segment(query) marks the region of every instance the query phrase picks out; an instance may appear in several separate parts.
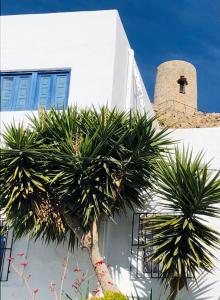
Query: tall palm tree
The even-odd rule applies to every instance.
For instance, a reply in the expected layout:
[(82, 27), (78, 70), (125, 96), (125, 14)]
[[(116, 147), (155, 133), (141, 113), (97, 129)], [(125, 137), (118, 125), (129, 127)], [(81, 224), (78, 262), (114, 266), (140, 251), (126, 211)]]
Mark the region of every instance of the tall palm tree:
[(13, 227), (16, 239), (28, 234), (35, 239), (42, 238), (47, 242), (54, 241), (58, 243), (68, 240), (72, 249), (76, 243), (87, 250), (98, 279), (103, 290), (118, 290), (117, 286), (112, 281), (111, 275), (104, 260), (101, 256), (99, 246), (99, 228), (103, 217), (113, 218), (115, 214), (126, 212), (127, 208), (131, 209), (135, 206), (142, 207), (141, 191), (151, 186), (152, 175), (155, 168), (155, 161), (169, 143), (166, 130), (157, 131), (154, 126), (154, 119), (137, 113), (127, 113), (107, 110), (105, 107), (97, 111), (93, 109), (79, 110), (75, 108), (70, 108), (66, 111), (57, 111), (53, 109), (49, 112), (41, 111), (38, 117), (31, 116), (29, 127), (9, 125), (3, 135), (5, 146), (1, 149), (0, 166), (0, 192), (3, 208), (9, 225)]
[(166, 288), (171, 287), (170, 299), (175, 299), (179, 291), (184, 287), (188, 288), (187, 277), (190, 276), (196, 280), (197, 274), (201, 271), (211, 272), (214, 265), (214, 254), (213, 250), (219, 249), (220, 243), (220, 233), (213, 228), (209, 222), (211, 218), (220, 218), (220, 178), (219, 173), (209, 170), (209, 164), (203, 163), (203, 156), (201, 152), (194, 157), (192, 151), (186, 150), (180, 151), (176, 148), (175, 155), (170, 154), (158, 161), (157, 165), (156, 174), (157, 181), (154, 189), (160, 200), (160, 205), (167, 213), (160, 214), (156, 213), (148, 217), (144, 221), (144, 226), (146, 231), (152, 230), (153, 234), (153, 240), (144, 246), (151, 246), (154, 250), (147, 260), (151, 259), (160, 265), (161, 269), (161, 279)]

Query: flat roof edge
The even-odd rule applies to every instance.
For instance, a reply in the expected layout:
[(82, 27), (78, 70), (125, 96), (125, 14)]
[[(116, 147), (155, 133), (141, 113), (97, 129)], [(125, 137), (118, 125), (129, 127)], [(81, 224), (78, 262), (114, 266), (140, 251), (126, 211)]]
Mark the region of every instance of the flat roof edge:
[(26, 16), (49, 15), (60, 15), (67, 14), (71, 15), (95, 14), (99, 13), (100, 14), (111, 14), (115, 15), (115, 14), (119, 15), (118, 10), (116, 9), (110, 9), (108, 10), (91, 10), (79, 11), (75, 11), (51, 12), (34, 13), (20, 14), (9, 14), (1, 15), (0, 17), (9, 17)]

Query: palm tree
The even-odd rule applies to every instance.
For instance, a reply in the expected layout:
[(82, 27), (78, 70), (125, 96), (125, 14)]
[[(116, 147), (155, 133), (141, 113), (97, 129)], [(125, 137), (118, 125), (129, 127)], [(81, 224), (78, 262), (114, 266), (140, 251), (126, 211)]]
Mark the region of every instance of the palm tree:
[(57, 111), (53, 109), (49, 112), (41, 111), (38, 117), (31, 116), (29, 127), (11, 125), (7, 127), (3, 136), (5, 145), (1, 150), (0, 175), (0, 192), (3, 208), (9, 225), (13, 227), (15, 237), (19, 238), (24, 235), (28, 234), (35, 239), (41, 238), (47, 242), (53, 241), (59, 243), (68, 240), (71, 248), (76, 244), (87, 250), (98, 279), (103, 290), (119, 290), (112, 280), (111, 275), (104, 260), (101, 256), (99, 246), (99, 231), (101, 222), (104, 217), (110, 218), (135, 206), (142, 207), (144, 202), (141, 196), (141, 191), (152, 186), (151, 180), (156, 160), (169, 143), (166, 130), (157, 131), (154, 126), (154, 119), (137, 113), (127, 113), (107, 110), (105, 107), (97, 111), (93, 109), (79, 110), (75, 108), (70, 108), (66, 111)]
[(208, 221), (211, 218), (219, 218), (220, 214), (220, 180), (219, 173), (209, 170), (209, 164), (203, 163), (203, 157), (202, 153), (197, 154), (193, 159), (192, 151), (182, 149), (182, 153), (176, 148), (175, 155), (169, 154), (158, 162), (158, 166), (156, 170), (157, 181), (154, 189), (160, 200), (160, 205), (167, 213), (160, 214), (156, 213), (144, 220), (144, 226), (146, 231), (153, 230), (153, 241), (149, 242), (146, 246), (150, 246), (155, 249), (148, 258), (159, 264), (161, 268), (161, 279), (166, 289), (170, 286), (170, 299), (175, 299), (179, 291), (184, 287), (188, 288), (187, 277), (190, 276), (196, 280), (196, 274), (202, 271), (211, 272), (215, 263), (213, 261), (214, 255), (212, 251), (220, 247), (220, 233), (211, 227)]

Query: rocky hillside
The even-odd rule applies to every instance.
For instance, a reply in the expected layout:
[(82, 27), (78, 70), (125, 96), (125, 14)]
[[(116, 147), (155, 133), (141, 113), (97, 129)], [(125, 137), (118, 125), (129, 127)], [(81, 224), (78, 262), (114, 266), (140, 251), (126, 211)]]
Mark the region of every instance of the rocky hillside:
[(163, 111), (163, 112), (159, 111), (155, 108), (156, 115), (157, 115), (160, 126), (167, 126), (173, 128), (195, 128), (216, 127), (220, 127), (220, 113), (207, 113), (199, 112), (199, 111), (192, 114), (186, 114), (182, 112), (171, 110), (167, 111)]

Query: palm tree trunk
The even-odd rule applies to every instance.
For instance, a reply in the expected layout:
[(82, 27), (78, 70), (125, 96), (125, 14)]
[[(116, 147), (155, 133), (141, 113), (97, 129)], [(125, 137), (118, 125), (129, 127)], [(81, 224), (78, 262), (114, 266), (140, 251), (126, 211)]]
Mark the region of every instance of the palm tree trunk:
[(92, 265), (103, 292), (106, 291), (114, 291), (119, 292), (117, 285), (113, 283), (113, 280), (109, 269), (105, 261), (101, 255), (99, 245), (99, 238), (97, 222), (94, 221), (90, 229), (87, 233), (84, 233), (78, 224), (77, 220), (72, 218), (69, 214), (65, 214), (65, 220), (70, 228), (74, 233), (79, 241), (82, 248), (86, 248), (88, 252)]
[(101, 255), (99, 245), (99, 237), (97, 224), (98, 223), (94, 222), (91, 227), (90, 231), (85, 238), (85, 243), (89, 253), (90, 259), (92, 263), (95, 272), (98, 280), (103, 291), (109, 291), (107, 290), (119, 292), (117, 285), (113, 283), (113, 281), (112, 276), (108, 267), (105, 261)]

